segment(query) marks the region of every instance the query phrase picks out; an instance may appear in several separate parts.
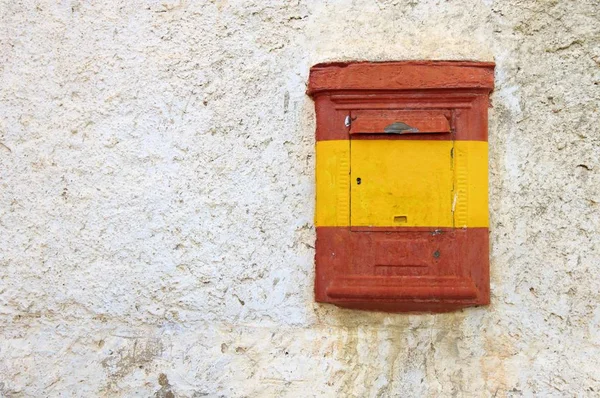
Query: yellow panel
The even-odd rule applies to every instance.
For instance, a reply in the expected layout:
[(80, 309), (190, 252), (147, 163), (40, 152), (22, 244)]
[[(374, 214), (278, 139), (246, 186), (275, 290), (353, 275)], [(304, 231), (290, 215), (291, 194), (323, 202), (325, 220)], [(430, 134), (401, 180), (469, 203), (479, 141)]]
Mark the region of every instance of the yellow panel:
[[(315, 222), (317, 226), (350, 226), (350, 206), (352, 210), (352, 225), (360, 226), (488, 227), (488, 166), (487, 143), (479, 141), (352, 140), (352, 156), (350, 154), (350, 141), (346, 140), (317, 141), (316, 156), (317, 200)], [(350, 177), (350, 157), (352, 157), (352, 173)], [(356, 178), (361, 178), (361, 184), (357, 185)], [(352, 207), (349, 195), (352, 190)]]
[[(394, 226), (403, 227), (412, 226), (453, 227), (452, 205), (453, 199), (453, 141), (428, 140), (351, 140), (351, 226)], [(360, 177), (360, 184), (356, 181)]]
[(350, 140), (331, 140), (329, 141), (318, 141), (316, 145), (316, 192), (317, 198), (315, 218), (315, 224), (318, 226), (348, 226), (350, 214), (349, 180), (350, 168)]
[(455, 141), (455, 167), (456, 171), (455, 175), (456, 181), (455, 185), (456, 199), (454, 206), (455, 224), (456, 227), (488, 227), (488, 146), (487, 142), (479, 141)]

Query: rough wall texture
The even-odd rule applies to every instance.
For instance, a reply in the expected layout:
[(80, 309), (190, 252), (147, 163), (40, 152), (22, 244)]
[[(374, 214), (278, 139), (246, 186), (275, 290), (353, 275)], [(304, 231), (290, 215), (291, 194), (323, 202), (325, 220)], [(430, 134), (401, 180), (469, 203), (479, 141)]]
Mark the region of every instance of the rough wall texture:
[[(399, 1), (157, 1), (1, 0), (0, 17), (0, 396), (375, 397), (597, 396), (600, 392), (600, 160), (600, 5), (597, 0)], [(304, 93), (309, 67), (317, 62), (354, 59), (381, 60), (428, 59), (496, 60), (497, 66), (490, 130), (490, 179), (492, 306), (441, 315), (391, 315), (350, 311), (313, 303), (314, 105)]]

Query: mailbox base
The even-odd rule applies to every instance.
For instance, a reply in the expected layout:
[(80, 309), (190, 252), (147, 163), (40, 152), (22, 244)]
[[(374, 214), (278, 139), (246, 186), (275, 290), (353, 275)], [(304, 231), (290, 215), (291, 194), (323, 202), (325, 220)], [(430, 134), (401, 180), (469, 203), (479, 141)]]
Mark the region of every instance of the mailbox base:
[(420, 312), (446, 312), (465, 307), (489, 304), (488, 241), (488, 228), (395, 228), (317, 227), (315, 296), (317, 301), (355, 309), (395, 312), (415, 311)]

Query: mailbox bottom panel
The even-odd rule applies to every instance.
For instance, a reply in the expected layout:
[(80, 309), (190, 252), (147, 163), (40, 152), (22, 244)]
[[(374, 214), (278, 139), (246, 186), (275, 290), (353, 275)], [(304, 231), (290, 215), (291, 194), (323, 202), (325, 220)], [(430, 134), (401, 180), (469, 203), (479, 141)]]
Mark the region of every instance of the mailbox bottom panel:
[(426, 228), (363, 228), (341, 227), (317, 227), (315, 296), (317, 301), (351, 308), (394, 312), (413, 311), (445, 312), (468, 306), (484, 305), (489, 303), (489, 241), (487, 228), (440, 229)]

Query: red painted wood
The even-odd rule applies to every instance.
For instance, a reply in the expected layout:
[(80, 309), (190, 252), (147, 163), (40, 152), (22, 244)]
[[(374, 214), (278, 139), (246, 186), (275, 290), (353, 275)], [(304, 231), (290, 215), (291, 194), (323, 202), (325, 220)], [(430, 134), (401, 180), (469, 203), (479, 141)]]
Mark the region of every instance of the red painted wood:
[(315, 293), (317, 301), (355, 308), (394, 311), (449, 311), (468, 306), (489, 304), (488, 241), (488, 228), (440, 229), (403, 227), (373, 228), (368, 232), (363, 231), (357, 232), (348, 227), (317, 227), (316, 256), (316, 274)]
[(446, 134), (446, 137), (451, 137), (449, 134), (451, 131), (449, 119), (451, 116), (451, 112), (391, 110), (358, 110), (350, 112), (351, 124), (349, 134), (353, 135), (370, 134), (386, 134), (385, 130), (391, 125), (400, 122), (405, 124), (417, 130), (416, 132), (409, 131), (403, 134), (425, 134), (429, 133)]
[(471, 300), (477, 297), (477, 290), (470, 278), (423, 276), (417, 277), (395, 276), (396, 277), (346, 277), (332, 280), (327, 289), (327, 295), (333, 299), (382, 300), (424, 300), (429, 301), (433, 298), (440, 300)]
[(337, 90), (386, 90), (429, 89), (475, 89), (480, 88), (492, 90), (494, 81), (493, 63), (470, 62), (430, 61), (406, 61), (402, 62), (385, 62), (379, 63), (363, 62), (328, 64), (315, 65), (310, 72), (308, 94), (312, 96), (328, 91)]
[[(413, 90), (389, 90), (382, 94), (375, 91), (362, 91), (347, 91), (343, 94), (322, 95), (315, 98), (315, 107), (317, 120), (316, 133), (316, 141), (350, 139), (351, 135), (355, 139), (379, 139), (406, 140), (423, 139), (423, 135), (417, 134), (389, 135), (372, 137), (368, 134), (351, 134), (351, 127), (345, 125), (345, 117), (362, 112), (379, 112), (380, 118), (377, 123), (381, 124), (397, 121), (396, 115), (409, 110), (413, 112), (417, 111), (434, 114), (443, 114), (449, 121), (453, 132), (451, 136), (440, 134), (430, 135), (426, 139), (443, 140), (472, 140), (487, 141), (487, 110), (489, 103), (487, 91), (441, 90), (427, 90), (420, 95)], [(350, 123), (356, 122), (361, 123), (358, 118)]]
[(345, 118), (349, 115), (349, 111), (336, 109), (336, 103), (328, 96), (322, 96), (315, 99), (315, 109), (317, 121), (316, 132), (316, 141), (327, 140), (340, 140), (349, 139), (349, 127), (345, 125)]

